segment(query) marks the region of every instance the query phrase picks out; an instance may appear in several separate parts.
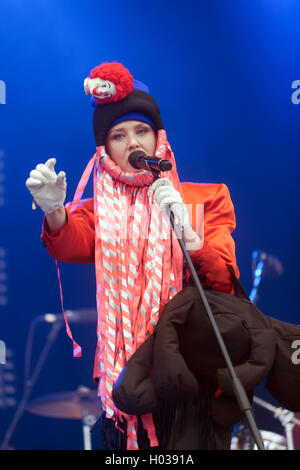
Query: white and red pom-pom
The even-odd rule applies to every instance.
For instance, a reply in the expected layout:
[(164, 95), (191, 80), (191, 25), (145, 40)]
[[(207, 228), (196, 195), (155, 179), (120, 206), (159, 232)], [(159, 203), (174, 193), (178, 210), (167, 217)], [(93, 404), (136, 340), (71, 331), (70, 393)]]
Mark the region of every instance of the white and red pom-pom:
[(84, 80), (84, 87), (85, 93), (93, 95), (97, 102), (102, 104), (110, 102), (114, 102), (122, 100), (130, 94), (133, 88), (133, 78), (129, 71), (120, 63), (112, 62), (114, 63), (104, 63), (96, 67), (91, 71), (90, 76)]

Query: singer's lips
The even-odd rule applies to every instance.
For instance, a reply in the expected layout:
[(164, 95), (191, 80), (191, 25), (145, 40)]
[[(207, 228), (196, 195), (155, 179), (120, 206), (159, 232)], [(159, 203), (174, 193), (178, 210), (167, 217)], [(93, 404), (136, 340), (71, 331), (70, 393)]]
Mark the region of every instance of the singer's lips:
[(130, 162), (129, 157), (128, 155), (127, 159), (127, 163), (128, 162), (131, 168), (135, 170), (135, 172), (141, 172), (145, 170), (142, 169), (134, 167)]

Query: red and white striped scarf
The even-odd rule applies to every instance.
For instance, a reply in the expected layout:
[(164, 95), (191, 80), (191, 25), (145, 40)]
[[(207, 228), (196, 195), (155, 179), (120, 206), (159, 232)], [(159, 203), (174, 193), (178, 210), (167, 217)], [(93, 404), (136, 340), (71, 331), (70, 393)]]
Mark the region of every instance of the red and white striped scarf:
[[(180, 247), (167, 220), (153, 202), (153, 193), (148, 190), (153, 181), (153, 173), (146, 171), (135, 173), (125, 173), (107, 154), (104, 146), (100, 146), (88, 165), (78, 186), (72, 205), (71, 212), (79, 202), (92, 169), (94, 167), (95, 258), (98, 322), (97, 329), (98, 343), (96, 357), (99, 373), (99, 395), (107, 418), (127, 420), (127, 449), (138, 449), (137, 436), (137, 417), (125, 415), (116, 408), (112, 399), (112, 388), (123, 368), (131, 356), (152, 332), (165, 305), (182, 287), (183, 256)], [(174, 156), (164, 130), (159, 130), (157, 136), (156, 157), (169, 159), (174, 167), (166, 174), (177, 190), (181, 192)], [(143, 427), (147, 430), (151, 447), (158, 446), (153, 421), (152, 414), (142, 416)]]

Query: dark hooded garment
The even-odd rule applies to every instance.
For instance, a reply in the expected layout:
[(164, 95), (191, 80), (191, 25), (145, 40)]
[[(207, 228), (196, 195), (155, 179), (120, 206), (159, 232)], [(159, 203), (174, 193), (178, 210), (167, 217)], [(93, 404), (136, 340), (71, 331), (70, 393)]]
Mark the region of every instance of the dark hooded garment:
[[(126, 413), (140, 415), (152, 412), (160, 448), (168, 450), (230, 449), (232, 426), (243, 418), (235, 397), (229, 373), (203, 304), (195, 287), (188, 286), (176, 295), (166, 306), (153, 334), (140, 346), (127, 363), (113, 389), (113, 398), (117, 408)], [(210, 290), (204, 291), (238, 377), (241, 381), (251, 402), (254, 389), (264, 380), (269, 391), (281, 406), (293, 411), (300, 411), (300, 365), (294, 364), (291, 359), (293, 342), (300, 339), (300, 328), (264, 315), (250, 300), (229, 266), (233, 278), (236, 296)], [(149, 449), (149, 443), (140, 422), (138, 435), (140, 448)], [(126, 431), (121, 438), (121, 444), (126, 450)], [(103, 429), (102, 436), (107, 445), (108, 436)], [(214, 394), (219, 388), (223, 391), (218, 397)]]

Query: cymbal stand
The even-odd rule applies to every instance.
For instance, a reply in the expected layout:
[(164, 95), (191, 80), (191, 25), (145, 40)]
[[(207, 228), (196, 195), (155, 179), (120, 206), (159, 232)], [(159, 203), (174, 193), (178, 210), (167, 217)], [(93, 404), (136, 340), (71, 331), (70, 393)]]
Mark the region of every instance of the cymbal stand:
[(84, 444), (84, 450), (92, 450), (91, 433), (91, 429), (94, 424), (96, 420), (96, 418), (92, 415), (88, 414), (83, 416), (82, 421), (83, 440)]
[(85, 402), (89, 399), (88, 398), (84, 396), (84, 387), (82, 387), (82, 394), (80, 397), (81, 406), (82, 410), (82, 430), (83, 434), (84, 450), (92, 450), (91, 432), (94, 425), (97, 420), (95, 416), (88, 411), (88, 407), (85, 406)]

